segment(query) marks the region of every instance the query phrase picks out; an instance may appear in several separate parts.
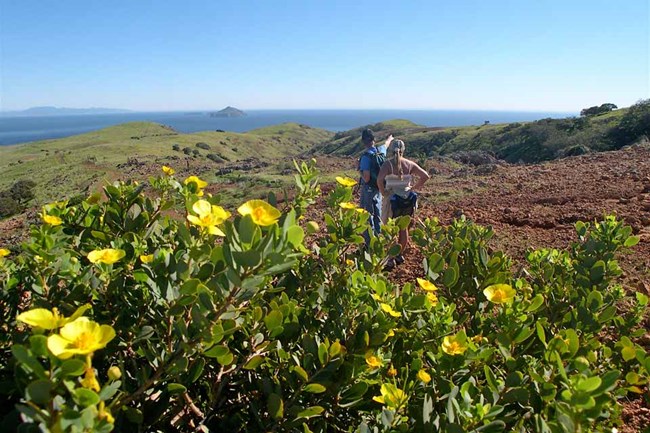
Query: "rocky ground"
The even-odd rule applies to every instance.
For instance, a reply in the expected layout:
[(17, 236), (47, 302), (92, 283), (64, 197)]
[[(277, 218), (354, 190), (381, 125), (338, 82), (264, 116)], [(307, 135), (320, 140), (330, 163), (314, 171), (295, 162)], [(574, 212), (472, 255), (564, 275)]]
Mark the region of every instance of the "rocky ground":
[[(600, 219), (605, 215), (614, 214), (633, 228), (634, 234), (640, 237), (640, 243), (618, 258), (624, 271), (623, 284), (628, 291), (640, 291), (650, 296), (650, 145), (628, 147), (622, 150), (578, 156), (536, 165), (489, 164), (477, 166), (461, 166), (450, 164), (446, 161), (429, 161), (426, 168), (435, 174), (422, 190), (418, 218), (437, 217), (445, 224), (462, 215), (479, 224), (493, 227), (495, 232), (492, 247), (505, 251), (517, 261), (522, 261), (527, 249), (547, 247), (563, 249), (577, 238), (574, 226), (575, 221), (592, 221)], [(640, 432), (650, 427), (650, 406), (644, 397), (624, 401), (623, 417), (625, 424), (618, 430), (622, 433)], [(392, 279), (400, 284), (423, 276), (422, 255), (413, 248), (406, 257), (406, 262), (390, 273)], [(340, 161), (331, 163), (339, 169), (346, 164)]]
[[(625, 273), (623, 281), (625, 289), (650, 294), (650, 145), (638, 145), (612, 152), (596, 153), (563, 159), (536, 165), (513, 165), (489, 163), (477, 166), (465, 165), (448, 160), (429, 160), (425, 167), (434, 174), (421, 193), (418, 218), (438, 217), (444, 224), (461, 215), (479, 224), (492, 226), (496, 234), (493, 243), (493, 248), (503, 250), (516, 260), (522, 260), (526, 249), (543, 247), (566, 248), (576, 237), (574, 227), (576, 221), (592, 221), (613, 213), (630, 225), (642, 241), (619, 259)], [(647, 402), (642, 398), (625, 402), (624, 425), (619, 431), (628, 433), (641, 431), (650, 425), (650, 410)], [(0, 246), (17, 244), (25, 236), (29, 222), (39, 219), (34, 209), (25, 215), (0, 221)], [(422, 257), (415, 249), (407, 254), (405, 263), (389, 274), (395, 282), (402, 283), (423, 275)], [(324, 174), (339, 173), (343, 170), (355, 170), (356, 158), (318, 157), (318, 166)], [(137, 167), (137, 174), (146, 175), (158, 173), (160, 167)], [(188, 174), (195, 174), (198, 167), (187, 166), (178, 170), (179, 179)], [(318, 205), (310, 217), (317, 219), (324, 210)]]

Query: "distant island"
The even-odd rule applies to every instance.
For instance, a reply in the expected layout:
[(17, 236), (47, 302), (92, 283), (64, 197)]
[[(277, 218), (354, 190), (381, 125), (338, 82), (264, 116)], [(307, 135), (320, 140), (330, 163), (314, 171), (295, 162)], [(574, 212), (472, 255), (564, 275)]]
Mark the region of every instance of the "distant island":
[(36, 107), (32, 107), (25, 110), (9, 111), (0, 112), (0, 116), (44, 116), (67, 115), (79, 115), (102, 114), (128, 113), (132, 110), (95, 107), (87, 108), (72, 108), (48, 106), (40, 106)]
[(246, 113), (241, 110), (238, 109), (230, 106), (227, 106), (227, 107), (219, 111), (215, 112), (210, 112), (208, 113), (210, 117), (243, 117), (247, 115)]

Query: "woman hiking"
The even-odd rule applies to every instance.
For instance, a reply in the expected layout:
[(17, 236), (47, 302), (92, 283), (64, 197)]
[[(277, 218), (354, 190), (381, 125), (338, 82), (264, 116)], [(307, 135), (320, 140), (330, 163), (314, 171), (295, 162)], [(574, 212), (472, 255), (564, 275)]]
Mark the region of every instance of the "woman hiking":
[[(409, 227), (413, 224), (413, 219), (417, 205), (417, 195), (415, 191), (420, 189), (431, 176), (415, 162), (403, 157), (406, 146), (402, 140), (394, 139), (388, 144), (387, 159), (381, 167), (377, 179), (378, 188), (384, 200), (390, 200), (389, 210), (391, 215), (382, 215), (382, 219), (385, 223), (389, 217), (410, 216), (411, 220)], [(409, 243), (409, 234), (408, 229), (399, 230), (399, 243), (401, 247), (400, 254), (394, 258), (390, 258), (386, 266), (389, 271), (396, 265), (404, 262), (403, 254), (407, 251)]]

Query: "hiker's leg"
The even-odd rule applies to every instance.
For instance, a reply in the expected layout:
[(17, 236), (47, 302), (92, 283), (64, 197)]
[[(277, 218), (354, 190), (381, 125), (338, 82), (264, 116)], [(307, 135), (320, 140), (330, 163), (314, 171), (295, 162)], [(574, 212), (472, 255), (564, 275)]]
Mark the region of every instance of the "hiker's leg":
[(372, 198), (373, 209), (371, 213), (372, 217), (372, 222), (373, 230), (376, 235), (380, 233), (381, 227), (382, 203), (382, 197), (378, 190), (374, 190), (376, 191)]

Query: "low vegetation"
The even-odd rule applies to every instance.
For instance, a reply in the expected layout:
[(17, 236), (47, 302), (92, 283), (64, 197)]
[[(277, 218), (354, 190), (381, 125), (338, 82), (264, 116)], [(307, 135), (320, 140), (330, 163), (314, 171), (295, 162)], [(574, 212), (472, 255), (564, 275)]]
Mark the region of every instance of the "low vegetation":
[[(585, 109), (582, 117), (559, 119), (543, 119), (532, 122), (450, 128), (429, 128), (401, 122), (385, 122), (369, 126), (382, 138), (391, 133), (406, 141), (409, 155), (441, 156), (470, 151), (486, 152), (501, 160), (513, 163), (532, 163), (597, 151), (615, 150), (650, 136), (650, 100), (643, 100), (628, 108), (616, 110), (612, 103)], [(358, 153), (361, 149), (359, 129), (337, 133), (332, 140), (317, 150), (327, 153), (350, 155)]]
[(128, 181), (105, 186), (103, 201), (98, 194), (76, 205), (58, 201), (43, 208), (43, 224), (33, 229), (31, 239), (22, 248), (0, 250), (0, 299), (3, 328), (0, 344), (5, 423), (22, 421), (21, 429), (48, 428), (52, 431), (170, 431), (329, 432), (607, 432), (620, 425), (621, 399), (642, 392), (650, 373), (650, 359), (635, 340), (645, 332), (639, 325), (649, 301), (645, 295), (628, 296), (617, 282), (621, 272), (615, 257), (638, 242), (630, 229), (612, 216), (597, 222), (576, 222), (577, 240), (564, 250), (542, 249), (528, 252), (524, 268), (514, 274), (510, 257), (490, 247), (493, 231), (460, 218), (447, 227), (429, 219), (416, 227), (413, 239), (426, 257), (420, 278), (398, 287), (381, 273), (387, 256), (397, 253), (391, 239), (410, 222), (406, 216), (388, 225), (363, 249), (368, 214), (352, 205), (351, 180), (343, 180), (330, 190), (321, 234), (307, 242), (307, 236), (322, 229), (301, 217), (321, 192), (313, 162), (296, 163), (296, 196), (281, 207), (273, 201), (249, 200), (231, 213), (219, 197), (204, 194), (207, 183), (195, 176), (177, 180), (169, 167), (149, 184), (151, 194), (143, 195), (145, 185)]

